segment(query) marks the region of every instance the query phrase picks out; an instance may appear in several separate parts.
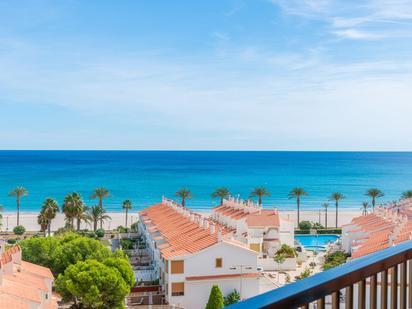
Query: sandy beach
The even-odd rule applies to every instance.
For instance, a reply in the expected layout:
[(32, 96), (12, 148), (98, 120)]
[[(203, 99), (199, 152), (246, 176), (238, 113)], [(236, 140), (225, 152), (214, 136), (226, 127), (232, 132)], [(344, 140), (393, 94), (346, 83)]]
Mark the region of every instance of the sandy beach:
[[(24, 226), (27, 231), (38, 231), (40, 228), (37, 222), (37, 213), (20, 213), (20, 224)], [(104, 228), (108, 230), (114, 229), (121, 225), (125, 226), (125, 214), (121, 212), (113, 212), (108, 214), (113, 218), (104, 223)], [(12, 231), (16, 224), (16, 213), (3, 213), (3, 217), (1, 231)], [(354, 210), (347, 210), (343, 209), (339, 211), (339, 226), (349, 223), (353, 217), (361, 215), (360, 211)], [(307, 220), (315, 222), (319, 222), (319, 212), (314, 210), (312, 211), (305, 210), (300, 212), (301, 220)], [(65, 225), (64, 218), (64, 214), (59, 213), (52, 222), (52, 230), (54, 231)], [(292, 221), (296, 221), (296, 211), (289, 210), (287, 211), (280, 211), (281, 215), (287, 217)], [(335, 212), (331, 209), (328, 213), (328, 227), (335, 227)], [(128, 219), (128, 225), (137, 221), (138, 220), (138, 216), (137, 212), (130, 212)], [(92, 229), (92, 225), (82, 222), (81, 227), (83, 229)], [(321, 214), (321, 224), (325, 225), (325, 216), (323, 212)], [(202, 213), (203, 215), (207, 216), (211, 213)]]

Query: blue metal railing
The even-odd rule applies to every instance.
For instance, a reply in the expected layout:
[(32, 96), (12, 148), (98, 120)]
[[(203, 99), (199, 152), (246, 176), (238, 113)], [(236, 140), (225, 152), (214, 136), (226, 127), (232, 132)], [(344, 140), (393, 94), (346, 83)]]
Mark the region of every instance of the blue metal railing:
[[(365, 292), (366, 280), (368, 280), (370, 294), (368, 300), (371, 309), (376, 302), (377, 296), (376, 290), (378, 274), (381, 281), (381, 301), (390, 301), (390, 306), (394, 308), (406, 308), (407, 294), (409, 295), (409, 307), (412, 307), (411, 291), (407, 292), (407, 282), (412, 282), (412, 271), (407, 271), (408, 267), (406, 263), (412, 259), (412, 240), (410, 240), (383, 250), (346, 263), (326, 271), (319, 273), (307, 278), (284, 286), (227, 307), (233, 309), (268, 308), (277, 308), (282, 309), (297, 308), (301, 307), (308, 308), (310, 303), (317, 302), (317, 308), (324, 308), (325, 304), (325, 297), (329, 295), (333, 295), (332, 302), (336, 302), (339, 306), (339, 291), (348, 287), (349, 294), (346, 300), (350, 308), (353, 307), (353, 286), (357, 285), (357, 296), (358, 305), (353, 308), (365, 308), (366, 293)], [(390, 287), (390, 299), (386, 299), (388, 282), (387, 277), (389, 272), (395, 280), (391, 280)], [(400, 270), (400, 274), (398, 277), (398, 270)], [(409, 279), (406, 277), (409, 273)]]

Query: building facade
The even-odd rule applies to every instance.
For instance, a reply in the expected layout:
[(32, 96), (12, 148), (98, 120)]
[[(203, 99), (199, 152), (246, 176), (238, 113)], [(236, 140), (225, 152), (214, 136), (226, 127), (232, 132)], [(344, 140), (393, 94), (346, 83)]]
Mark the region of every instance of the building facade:
[(213, 284), (219, 286), (224, 296), (236, 289), (244, 299), (259, 294), (259, 274), (257, 270), (258, 252), (252, 250), (244, 244), (235, 239), (233, 228), (227, 227), (201, 215), (190, 211), (170, 200), (163, 198), (162, 202), (145, 209), (139, 213), (139, 230), (145, 238), (147, 245), (153, 253), (153, 263), (167, 298), (168, 303), (187, 308), (205, 308)]

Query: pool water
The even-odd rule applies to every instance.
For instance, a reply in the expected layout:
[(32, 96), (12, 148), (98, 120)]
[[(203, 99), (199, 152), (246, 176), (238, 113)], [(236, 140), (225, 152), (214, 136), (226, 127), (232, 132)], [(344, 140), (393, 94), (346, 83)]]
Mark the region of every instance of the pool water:
[(295, 240), (297, 240), (306, 250), (319, 251), (323, 251), (325, 250), (328, 243), (332, 243), (336, 241), (339, 237), (338, 235), (295, 235)]

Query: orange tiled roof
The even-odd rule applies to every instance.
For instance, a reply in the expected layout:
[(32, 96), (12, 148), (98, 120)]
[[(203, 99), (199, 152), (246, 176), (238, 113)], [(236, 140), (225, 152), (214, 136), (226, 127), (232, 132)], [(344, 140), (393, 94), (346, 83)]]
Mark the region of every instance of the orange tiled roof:
[(267, 227), (271, 226), (278, 227), (280, 226), (279, 213), (275, 210), (262, 210), (258, 213), (256, 213), (248, 214), (247, 219), (246, 217), (246, 222), (249, 227)]
[(0, 308), (4, 308), (23, 309), (29, 309), (29, 305), (20, 299), (12, 296), (13, 295), (5, 294), (0, 292)]
[(169, 259), (176, 256), (194, 253), (204, 249), (217, 243), (218, 239), (217, 238), (218, 230), (221, 229), (223, 235), (231, 232), (231, 230), (215, 223), (216, 228), (213, 234), (210, 233), (210, 229), (201, 228), (198, 223), (191, 221), (188, 217), (183, 215), (172, 208), (172, 207), (160, 203), (147, 208), (140, 212), (143, 222), (150, 222), (148, 229), (149, 231), (156, 227), (168, 245), (162, 244), (158, 246), (164, 259)]

